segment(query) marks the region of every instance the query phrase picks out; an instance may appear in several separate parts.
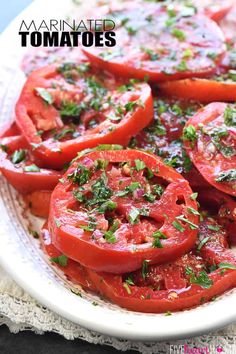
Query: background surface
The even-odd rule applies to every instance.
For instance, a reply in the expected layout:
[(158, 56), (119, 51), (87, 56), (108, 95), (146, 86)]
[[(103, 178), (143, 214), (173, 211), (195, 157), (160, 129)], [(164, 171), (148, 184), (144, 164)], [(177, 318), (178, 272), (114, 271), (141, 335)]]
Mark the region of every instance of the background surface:
[[(0, 326), (0, 354), (35, 354), (37, 351), (37, 354), (90, 354), (90, 353), (97, 354), (117, 354), (120, 352), (113, 348), (92, 344), (79, 340), (69, 341), (58, 335), (50, 333), (42, 335), (37, 335), (31, 332), (23, 332), (16, 334), (11, 334), (6, 326)], [(2, 32), (17, 15), (28, 5), (33, 1), (31, 0), (9, 0), (5, 1), (1, 0), (0, 3), (1, 8), (0, 13), (0, 32)], [(136, 352), (130, 351), (126, 354), (131, 354)]]
[(1, 0), (0, 3), (0, 32), (2, 32), (8, 25), (19, 13), (20, 12), (32, 2), (32, 0)]

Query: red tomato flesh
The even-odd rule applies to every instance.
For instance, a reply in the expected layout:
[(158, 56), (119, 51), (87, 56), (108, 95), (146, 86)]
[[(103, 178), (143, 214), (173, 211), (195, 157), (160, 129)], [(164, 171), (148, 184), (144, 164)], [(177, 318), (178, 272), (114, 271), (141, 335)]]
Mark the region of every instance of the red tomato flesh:
[(121, 150), (119, 151), (95, 151), (81, 157), (74, 162), (52, 193), (49, 220), (49, 230), (52, 235), (52, 242), (62, 253), (86, 266), (98, 271), (120, 273), (134, 270), (141, 267), (143, 260), (149, 259), (151, 263), (161, 263), (175, 258), (185, 253), (193, 247), (196, 239), (198, 224), (197, 202), (191, 199), (192, 191), (187, 181), (173, 169), (163, 164), (161, 159), (153, 155), (136, 150)]

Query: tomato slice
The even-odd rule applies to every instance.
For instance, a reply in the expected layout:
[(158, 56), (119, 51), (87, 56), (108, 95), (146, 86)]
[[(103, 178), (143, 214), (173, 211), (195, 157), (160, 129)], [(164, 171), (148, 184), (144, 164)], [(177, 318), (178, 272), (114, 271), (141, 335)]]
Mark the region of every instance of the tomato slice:
[[(66, 64), (54, 65), (37, 70), (30, 75), (23, 89), (16, 106), (17, 123), (26, 139), (33, 149), (33, 153), (44, 163), (45, 167), (60, 169), (66, 163), (76, 156), (78, 151), (102, 144), (116, 143), (126, 145), (132, 136), (145, 127), (153, 119), (153, 103), (151, 89), (146, 83), (136, 83), (132, 81), (126, 85), (123, 85), (112, 77), (101, 73), (96, 77), (90, 69), (89, 63), (75, 64)], [(101, 83), (106, 81), (106, 87)]]
[(1, 127), (0, 132), (0, 139), (7, 137), (14, 136), (16, 136), (20, 134), (19, 130), (15, 122), (15, 121), (8, 123)]
[(159, 85), (160, 92), (166, 95), (184, 99), (194, 99), (201, 102), (205, 102), (224, 101), (231, 102), (236, 100), (236, 82), (230, 79), (230, 75), (235, 79), (236, 75), (235, 69), (234, 71), (230, 70), (228, 74), (222, 76), (214, 77), (207, 79), (196, 78), (164, 82)]
[(205, 190), (199, 191), (198, 196), (198, 200), (200, 203), (202, 209), (206, 210), (208, 215), (213, 215), (217, 220), (227, 231), (229, 238), (231, 244), (236, 245), (236, 201), (230, 196), (217, 190), (212, 188)]
[(144, 312), (148, 312), (159, 313), (169, 311), (176, 311), (185, 309), (200, 305), (236, 285), (236, 258), (232, 251), (228, 248), (226, 232), (220, 227), (214, 219), (210, 218), (204, 221), (200, 226), (200, 231), (199, 242), (196, 250), (187, 254), (170, 264), (154, 265), (145, 262), (141, 270), (123, 275), (115, 275), (103, 273), (98, 273), (88, 270), (89, 278), (98, 289), (100, 293), (117, 304), (130, 310)]
[(191, 170), (192, 166), (191, 162), (184, 149), (181, 138), (185, 122), (202, 106), (198, 103), (181, 100), (177, 100), (162, 98), (154, 98), (154, 120), (144, 129), (131, 139), (128, 147), (142, 149), (151, 152), (161, 157), (167, 165), (173, 167), (180, 173), (187, 173)]
[(234, 105), (228, 105), (224, 103), (212, 103), (200, 110), (186, 123), (183, 134), (185, 143), (185, 147), (191, 159), (195, 166), (206, 180), (217, 189), (234, 196), (236, 195), (236, 110)]
[(195, 7), (187, 7), (180, 4), (156, 3), (145, 3), (145, 6), (132, 2), (114, 6), (110, 6), (109, 10), (102, 15), (114, 20), (116, 24), (116, 35), (117, 39), (116, 48), (113, 50), (96, 47), (87, 48), (83, 50), (90, 60), (94, 64), (100, 68), (105, 69), (119, 76), (129, 77), (142, 79), (147, 76), (151, 81), (160, 81), (173, 80), (191, 77), (204, 77), (215, 72), (216, 67), (225, 51), (224, 39), (221, 31), (215, 22), (203, 15), (195, 14)]
[[(71, 281), (82, 286), (86, 290), (96, 291), (96, 290), (89, 278), (87, 271), (87, 269), (78, 263), (72, 260), (61, 254), (61, 252), (56, 249), (51, 242), (51, 238), (46, 225), (44, 225), (41, 232), (40, 237), (42, 247), (45, 252), (49, 256), (52, 263), (54, 265), (63, 271), (67, 278)], [(75, 293), (78, 295), (81, 293)]]
[(38, 217), (47, 218), (49, 214), (50, 201), (51, 195), (52, 192), (48, 190), (38, 190), (24, 196), (24, 200), (29, 209), (32, 214)]
[(0, 171), (12, 186), (20, 193), (25, 194), (33, 192), (37, 190), (51, 190), (55, 187), (58, 182), (59, 178), (62, 176), (62, 172), (47, 169), (39, 168), (36, 164), (34, 160), (26, 149), (27, 144), (23, 136), (13, 136), (1, 139), (0, 144), (1, 147), (0, 152)]
[(191, 199), (192, 191), (186, 180), (173, 169), (163, 164), (160, 158), (138, 150), (108, 150), (106, 151), (95, 151), (81, 157), (74, 162), (52, 193), (49, 220), (49, 230), (52, 236), (52, 241), (56, 248), (64, 254), (85, 266), (100, 271), (119, 273), (135, 270), (141, 267), (143, 260), (148, 259), (152, 263), (161, 263), (179, 256), (191, 249), (195, 243), (198, 225), (197, 202)]
[(38, 47), (34, 48), (29, 49), (23, 58), (21, 64), (21, 68), (27, 76), (33, 71), (42, 67), (52, 64), (62, 62), (78, 62), (78, 64), (82, 62), (87, 62), (87, 58), (85, 56), (79, 48), (71, 47)]
[(211, 0), (206, 2), (205, 3), (205, 0), (203, 5), (198, 5), (198, 8), (203, 10), (207, 16), (208, 16), (215, 21), (218, 22), (219, 22), (226, 17), (225, 16), (229, 13), (232, 8), (233, 4), (233, 1), (223, 0)]

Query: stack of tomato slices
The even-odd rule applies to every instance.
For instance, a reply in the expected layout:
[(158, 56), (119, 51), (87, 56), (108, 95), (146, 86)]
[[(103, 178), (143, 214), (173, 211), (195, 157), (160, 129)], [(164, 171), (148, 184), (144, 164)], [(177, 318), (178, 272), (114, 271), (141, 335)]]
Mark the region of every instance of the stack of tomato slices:
[[(200, 305), (236, 286), (236, 256), (230, 248), (235, 245), (236, 231), (236, 108), (236, 78), (233, 39), (227, 32), (227, 15), (233, 4), (228, 1), (207, 8), (176, 2), (140, 2), (109, 6), (102, 6), (98, 11), (100, 17), (113, 18), (117, 25), (117, 46), (112, 49), (93, 48), (74, 51), (54, 49), (51, 53), (57, 53), (56, 61), (52, 61), (46, 50), (44, 55), (28, 54), (22, 66), (28, 75), (16, 105), (16, 120), (1, 131), (0, 170), (12, 186), (23, 195), (33, 214), (47, 219), (41, 233), (42, 246), (53, 264), (61, 269), (70, 280), (87, 290), (95, 292), (117, 304), (134, 311), (161, 313), (186, 309)], [(220, 28), (223, 18), (224, 34)]]

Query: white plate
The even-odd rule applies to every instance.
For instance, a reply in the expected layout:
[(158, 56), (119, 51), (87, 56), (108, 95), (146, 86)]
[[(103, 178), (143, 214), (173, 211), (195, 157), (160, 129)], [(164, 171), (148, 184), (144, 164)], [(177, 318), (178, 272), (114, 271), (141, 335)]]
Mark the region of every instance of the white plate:
[[(40, 249), (38, 241), (29, 235), (28, 228), (37, 228), (40, 222), (24, 211), (20, 198), (12, 188), (1, 177), (0, 182), (0, 263), (16, 281), (21, 286), (41, 303), (62, 316), (89, 329), (105, 334), (133, 340), (160, 340), (184, 338), (208, 332), (236, 321), (236, 289), (226, 293), (215, 301), (191, 310), (180, 312), (167, 317), (160, 314), (146, 314), (130, 312), (120, 308), (91, 294), (87, 294), (82, 290), (82, 298), (75, 295), (69, 290), (76, 287), (67, 281), (47, 260)], [(18, 17), (1, 36), (0, 41), (1, 54), (0, 69), (0, 125), (14, 117), (14, 104), (24, 81), (24, 77), (18, 68), (19, 63), (24, 51), (19, 47), (18, 29), (22, 19), (35, 19), (37, 15), (40, 20), (45, 19), (45, 8), (49, 18), (63, 18), (69, 6), (69, 0), (60, 1), (56, 0), (37, 0)], [(99, 306), (92, 305), (95, 300)], [(82, 18), (81, 10), (78, 17)]]

